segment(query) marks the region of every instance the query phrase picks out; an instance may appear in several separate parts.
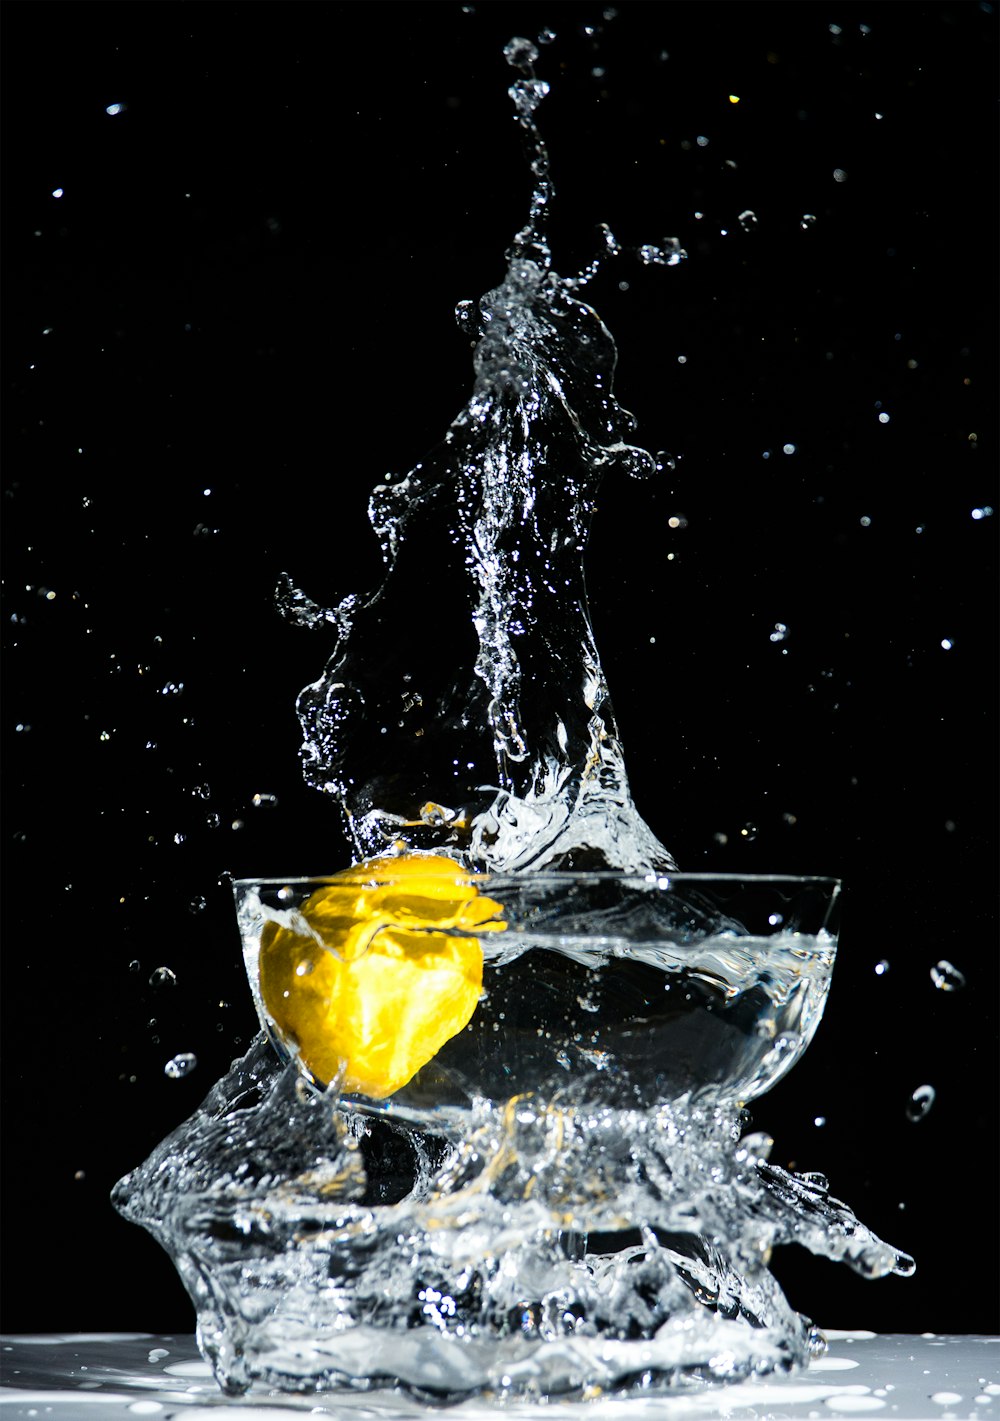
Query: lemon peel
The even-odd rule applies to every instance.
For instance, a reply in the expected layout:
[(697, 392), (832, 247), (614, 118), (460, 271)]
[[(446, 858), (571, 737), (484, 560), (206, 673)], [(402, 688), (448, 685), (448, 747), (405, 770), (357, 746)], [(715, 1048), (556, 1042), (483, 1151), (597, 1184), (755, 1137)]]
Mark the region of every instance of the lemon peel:
[(259, 978), (263, 1005), (279, 1038), (316, 1080), (329, 1083), (343, 1068), (342, 1091), (382, 1099), (395, 1093), (471, 1020), (482, 992), (483, 952), (476, 934), (504, 930), (502, 905), (480, 893), (474, 878), (450, 858), (412, 854), (370, 860), (334, 876), (299, 908), (294, 928), (272, 920), (264, 924), (260, 945)]

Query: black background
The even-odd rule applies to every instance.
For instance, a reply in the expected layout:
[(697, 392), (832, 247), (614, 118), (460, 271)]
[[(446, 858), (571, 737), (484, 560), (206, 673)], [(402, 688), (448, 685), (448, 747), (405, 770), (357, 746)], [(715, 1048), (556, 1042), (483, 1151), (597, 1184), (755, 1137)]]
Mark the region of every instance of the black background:
[[(472, 367), (451, 310), (499, 281), (505, 247), (524, 217), (528, 187), (501, 50), (511, 35), (556, 31), (539, 64), (554, 90), (540, 112), (558, 189), (553, 237), (561, 271), (589, 260), (602, 220), (627, 244), (678, 236), (690, 260), (668, 271), (621, 259), (591, 290), (620, 347), (618, 397), (640, 417), (639, 439), (679, 461), (654, 482), (608, 481), (602, 493), (587, 566), (592, 608), (640, 809), (685, 868), (840, 873), (848, 887), (840, 957), (826, 1018), (806, 1059), (754, 1112), (780, 1163), (821, 1170), (870, 1226), (918, 1258), (916, 1278), (872, 1283), (788, 1249), (775, 1263), (793, 1302), (823, 1324), (918, 1332), (997, 1329), (996, 562), (996, 492), (995, 357), (996, 17), (990, 4), (626, 4), (610, 19), (595, 4), (8, 4), (5, 8), (5, 209), (4, 1186), (6, 1328), (190, 1330), (194, 1317), (165, 1255), (109, 1208), (109, 1188), (190, 1110), (255, 1031), (224, 874), (326, 873), (349, 860), (333, 807), (301, 783), (294, 696), (324, 665), (330, 642), (280, 621), (272, 591), (282, 569), (324, 605), (377, 582), (380, 560), (364, 511), (371, 486), (418, 461), (466, 400)], [(434, 637), (433, 567), (412, 597), (413, 638)], [(945, 957), (966, 974), (964, 991), (936, 991), (929, 969)], [(928, 1082), (938, 1094), (926, 1119), (905, 1118), (911, 1091)], [(187, 1080), (166, 1080), (162, 1065), (179, 1050), (200, 1062)], [(172, 989), (148, 985), (160, 964), (177, 973)]]

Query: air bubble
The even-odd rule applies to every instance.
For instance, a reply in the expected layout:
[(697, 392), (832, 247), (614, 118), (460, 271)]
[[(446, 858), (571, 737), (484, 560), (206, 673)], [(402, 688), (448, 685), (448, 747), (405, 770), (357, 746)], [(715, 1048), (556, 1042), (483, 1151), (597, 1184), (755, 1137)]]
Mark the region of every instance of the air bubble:
[(937, 989), (948, 992), (954, 992), (962, 989), (967, 984), (964, 974), (949, 961), (943, 959), (930, 969), (931, 980)]
[(183, 1052), (174, 1056), (164, 1065), (164, 1074), (171, 1079), (180, 1079), (190, 1074), (197, 1067), (197, 1058), (195, 1054), (190, 1052)]
[(932, 1085), (922, 1085), (913, 1091), (906, 1108), (906, 1116), (910, 1121), (915, 1123), (923, 1119), (933, 1106), (937, 1093)]

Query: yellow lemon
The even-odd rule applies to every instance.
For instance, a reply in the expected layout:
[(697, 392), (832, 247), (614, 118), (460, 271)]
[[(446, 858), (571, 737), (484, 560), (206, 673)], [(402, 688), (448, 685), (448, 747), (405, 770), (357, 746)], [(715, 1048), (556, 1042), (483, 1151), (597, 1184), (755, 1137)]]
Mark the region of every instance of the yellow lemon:
[(344, 1065), (343, 1091), (382, 1099), (396, 1092), (469, 1022), (482, 992), (483, 954), (477, 937), (468, 933), (504, 930), (501, 905), (483, 895), (454, 860), (429, 854), (370, 860), (337, 875), (302, 904), (293, 929), (269, 920), (262, 931), (259, 962), (260, 990), (267, 1013), (279, 1035), (316, 1079), (328, 1083)]

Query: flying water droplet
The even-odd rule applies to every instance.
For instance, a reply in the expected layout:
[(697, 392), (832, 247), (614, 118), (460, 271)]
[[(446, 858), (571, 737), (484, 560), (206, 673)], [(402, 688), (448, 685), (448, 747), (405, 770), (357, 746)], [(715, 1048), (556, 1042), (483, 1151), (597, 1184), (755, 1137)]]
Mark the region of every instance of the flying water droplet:
[(207, 899), (202, 895), (198, 895), (191, 899), (188, 906), (189, 912), (195, 915), (199, 914), (205, 911), (207, 907)]
[(153, 971), (149, 978), (149, 984), (154, 987), (175, 986), (177, 981), (176, 974), (168, 967), (164, 966), (160, 966)]
[(503, 53), (509, 65), (524, 74), (530, 74), (533, 65), (537, 60), (539, 56), (537, 48), (528, 40), (522, 37), (514, 37), (504, 48)]
[(758, 220), (756, 214), (751, 210), (747, 209), (739, 214), (738, 220), (742, 229), (746, 232), (754, 231), (758, 226)]
[(876, 975), (883, 976), (889, 971), (890, 965), (887, 959), (881, 959), (874, 968)]
[(930, 970), (931, 980), (937, 989), (948, 992), (954, 992), (962, 989), (966, 983), (965, 975), (949, 961), (942, 958)]
[(171, 1079), (180, 1079), (190, 1074), (197, 1067), (197, 1056), (192, 1052), (179, 1053), (170, 1059), (164, 1066), (164, 1074)]
[(781, 642), (787, 639), (789, 632), (788, 626), (780, 622), (774, 623), (774, 629), (769, 636), (769, 640), (773, 643)]
[(906, 1116), (910, 1121), (915, 1123), (921, 1120), (927, 1115), (934, 1103), (937, 1093), (932, 1085), (922, 1085), (913, 1091), (906, 1108)]

